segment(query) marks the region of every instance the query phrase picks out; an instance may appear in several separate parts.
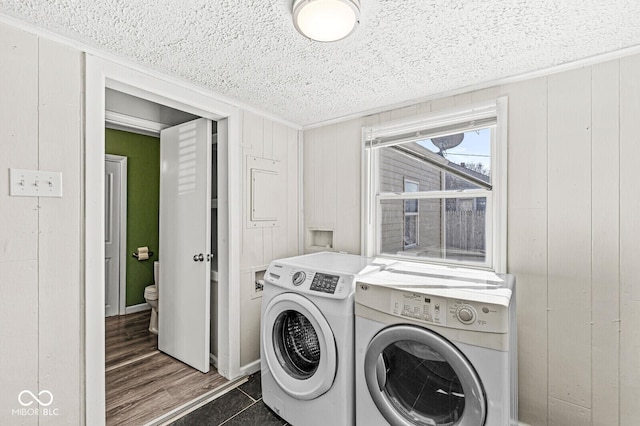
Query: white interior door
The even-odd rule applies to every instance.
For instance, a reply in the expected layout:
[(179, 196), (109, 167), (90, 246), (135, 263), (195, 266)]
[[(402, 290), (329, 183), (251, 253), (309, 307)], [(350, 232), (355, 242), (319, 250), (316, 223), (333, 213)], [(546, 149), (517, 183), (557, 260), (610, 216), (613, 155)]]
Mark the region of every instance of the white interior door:
[(120, 192), (121, 184), (120, 162), (105, 160), (105, 317), (117, 315), (119, 310), (120, 266), (120, 225), (121, 196)]
[(212, 124), (210, 120), (202, 118), (161, 131), (160, 213), (159, 222), (159, 322), (158, 349), (205, 373), (209, 371), (210, 331), (210, 267), (211, 165), (211, 150)]

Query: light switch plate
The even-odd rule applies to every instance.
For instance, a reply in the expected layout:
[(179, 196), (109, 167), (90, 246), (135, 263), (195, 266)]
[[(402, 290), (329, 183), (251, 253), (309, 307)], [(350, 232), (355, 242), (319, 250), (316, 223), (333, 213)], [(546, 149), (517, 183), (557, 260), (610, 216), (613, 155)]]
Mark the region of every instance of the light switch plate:
[(62, 197), (62, 177), (60, 172), (54, 172), (35, 170), (10, 169), (10, 196), (54, 197)]

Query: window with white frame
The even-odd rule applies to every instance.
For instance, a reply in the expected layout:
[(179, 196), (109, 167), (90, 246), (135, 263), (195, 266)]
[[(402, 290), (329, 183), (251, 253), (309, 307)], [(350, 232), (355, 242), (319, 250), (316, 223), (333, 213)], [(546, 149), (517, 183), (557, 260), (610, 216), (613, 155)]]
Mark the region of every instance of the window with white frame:
[(365, 139), (364, 196), (364, 242), (363, 252), (370, 256), (381, 256), (485, 268), (504, 273), (506, 265), (506, 98), (495, 101), (366, 128), (363, 133)]

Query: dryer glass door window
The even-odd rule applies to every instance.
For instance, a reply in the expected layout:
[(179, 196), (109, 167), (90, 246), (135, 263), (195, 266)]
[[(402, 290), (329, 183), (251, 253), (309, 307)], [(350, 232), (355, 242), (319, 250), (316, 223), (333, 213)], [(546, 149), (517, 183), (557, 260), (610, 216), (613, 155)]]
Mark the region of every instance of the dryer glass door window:
[(431, 426), (468, 425), (484, 425), (486, 414), (486, 402), (482, 385), (474, 369), (463, 355), (452, 344), (436, 334), (421, 328), (410, 326), (394, 326), (384, 330), (371, 340), (365, 359), (365, 376), (369, 392), (383, 415), (391, 425), (427, 425)]

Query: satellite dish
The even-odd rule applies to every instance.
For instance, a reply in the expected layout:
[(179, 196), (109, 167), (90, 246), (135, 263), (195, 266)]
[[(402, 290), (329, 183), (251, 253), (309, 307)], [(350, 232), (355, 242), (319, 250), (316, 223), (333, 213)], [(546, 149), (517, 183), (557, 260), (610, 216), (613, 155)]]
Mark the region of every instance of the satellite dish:
[(433, 138), (432, 137), (431, 142), (440, 150), (438, 154), (443, 155), (446, 150), (453, 148), (459, 145), (463, 141), (464, 137), (464, 133), (458, 133), (460, 134), (449, 135), (441, 137)]

